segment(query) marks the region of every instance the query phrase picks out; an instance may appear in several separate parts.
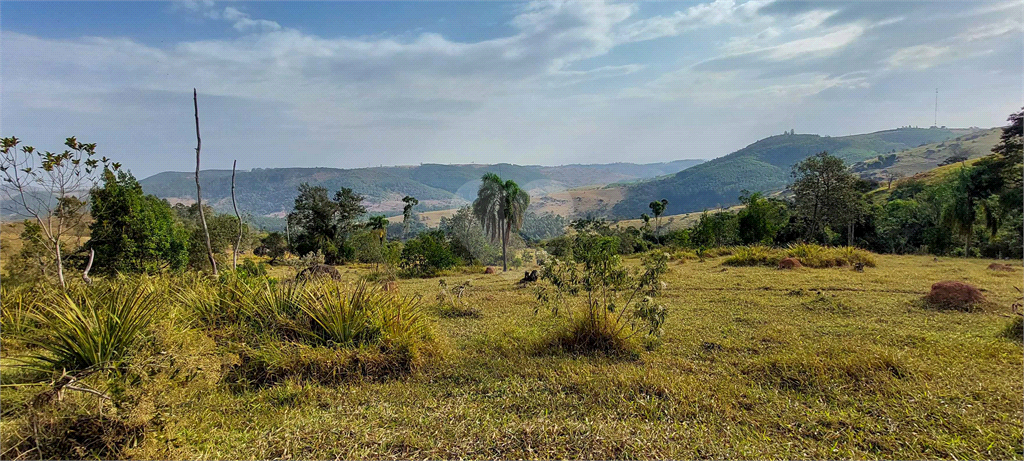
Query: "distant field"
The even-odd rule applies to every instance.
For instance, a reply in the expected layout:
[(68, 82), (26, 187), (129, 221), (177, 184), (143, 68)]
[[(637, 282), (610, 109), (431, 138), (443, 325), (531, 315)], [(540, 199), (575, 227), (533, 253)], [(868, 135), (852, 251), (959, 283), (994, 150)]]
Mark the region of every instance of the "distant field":
[[(688, 228), (696, 224), (704, 212), (695, 212), (661, 216), (661, 226), (662, 232)], [(639, 228), (643, 226), (643, 219), (629, 219), (615, 222), (618, 227), (634, 227)], [(714, 209), (706, 211), (711, 214), (724, 211), (729, 212), (736, 212), (744, 208), (741, 204), (723, 209)], [(655, 224), (653, 216), (651, 220), (652, 229)]]
[[(622, 198), (622, 188), (612, 188), (590, 187), (556, 192), (531, 198), (530, 212), (541, 214), (549, 213), (569, 217), (573, 219), (586, 216), (590, 214), (601, 216)], [(441, 217), (452, 217), (459, 209), (451, 209), (415, 213), (417, 218), (428, 227), (438, 227)], [(388, 216), (389, 222), (401, 222), (405, 219), (400, 215)]]
[[(225, 382), (201, 391), (174, 389), (158, 408), (159, 428), (125, 451), (126, 457), (163, 459), (374, 458), (434, 459), (441, 458), (886, 458), (890, 459), (971, 458), (1021, 459), (1024, 386), (1021, 345), (1000, 337), (1022, 276), (1019, 260), (1013, 273), (987, 271), (990, 261), (910, 256), (878, 256), (878, 266), (859, 273), (846, 268), (781, 271), (770, 268), (737, 268), (722, 266), (723, 259), (672, 261), (663, 298), (670, 311), (661, 346), (634, 359), (567, 355), (540, 346), (563, 321), (543, 311), (535, 315), (534, 290), (514, 287), (521, 273), (449, 275), (449, 283), (473, 280), (467, 301), (483, 310), (482, 318), (434, 318), (433, 323), (448, 350), (442, 361), (410, 377), (326, 385), (295, 379), (231, 391)], [(964, 280), (982, 288), (991, 303), (983, 313), (935, 312), (916, 303), (934, 281)], [(435, 279), (399, 280), (400, 293), (421, 296), (430, 307), (439, 281)], [(189, 350), (223, 354), (203, 330), (189, 330)], [(0, 388), (5, 405), (16, 407), (33, 394), (24, 387)], [(95, 396), (68, 392), (64, 404), (94, 408)], [(350, 281), (369, 270), (364, 266), (342, 266), (341, 273)], [(0, 428), (8, 435), (24, 416), (4, 415)], [(4, 347), (3, 360), (9, 365), (13, 348)]]

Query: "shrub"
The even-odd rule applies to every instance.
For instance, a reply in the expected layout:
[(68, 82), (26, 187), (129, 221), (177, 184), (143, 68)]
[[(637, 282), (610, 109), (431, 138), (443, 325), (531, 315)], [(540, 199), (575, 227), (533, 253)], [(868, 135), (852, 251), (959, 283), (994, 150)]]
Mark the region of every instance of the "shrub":
[(43, 353), (35, 353), (31, 357), (55, 370), (75, 371), (98, 367), (120, 367), (156, 315), (157, 299), (150, 288), (144, 283), (128, 283), (118, 281), (98, 288), (72, 291), (52, 303), (42, 304), (38, 313), (33, 314), (39, 325), (26, 341), (40, 349)]
[(774, 267), (778, 265), (783, 255), (778, 251), (769, 247), (760, 245), (754, 245), (746, 247), (740, 247), (736, 249), (734, 253), (723, 262), (723, 264), (734, 266), (769, 266)]
[[(597, 352), (601, 353), (628, 354), (635, 352), (634, 343), (630, 340), (640, 331), (655, 340), (661, 336), (667, 310), (653, 301), (661, 287), (660, 278), (667, 270), (668, 254), (653, 250), (642, 257), (642, 268), (635, 270), (625, 268), (617, 254), (618, 238), (588, 234), (577, 234), (573, 253), (575, 259), (563, 262), (556, 260), (549, 261), (542, 270), (541, 278), (550, 283), (550, 287), (542, 285), (538, 287), (537, 298), (543, 304), (547, 304), (556, 316), (564, 309), (569, 317), (569, 328), (556, 335), (551, 345), (573, 353)], [(569, 308), (568, 297), (582, 295), (583, 307), (574, 311)]]
[(466, 292), (471, 284), (469, 280), (450, 288), (445, 279), (439, 279), (439, 291), (436, 297), (438, 304), (438, 309), (441, 316), (448, 317), (481, 317), (481, 312), (480, 307), (473, 306), (466, 302), (464, 298)]
[(934, 308), (945, 310), (970, 311), (974, 310), (978, 304), (982, 303), (985, 299), (984, 295), (975, 287), (967, 283), (956, 281), (943, 281), (933, 284), (929, 293), (924, 299), (927, 304)]
[(454, 253), (449, 242), (442, 231), (436, 230), (428, 232), (423, 232), (415, 238), (406, 242), (401, 255), (401, 267), (408, 275), (425, 277), (436, 275), (439, 271), (451, 268), (459, 264), (459, 259)]

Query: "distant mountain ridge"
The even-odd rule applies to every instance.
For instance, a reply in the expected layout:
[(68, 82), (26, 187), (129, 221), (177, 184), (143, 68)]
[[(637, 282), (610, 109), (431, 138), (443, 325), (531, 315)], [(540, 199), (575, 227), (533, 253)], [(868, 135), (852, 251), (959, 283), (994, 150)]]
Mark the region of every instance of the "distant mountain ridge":
[[(401, 198), (409, 194), (420, 200), (419, 211), (446, 209), (466, 204), (475, 196), (480, 177), (487, 172), (495, 172), (507, 179), (512, 179), (536, 196), (579, 187), (659, 177), (676, 173), (704, 161), (696, 158), (669, 162), (644, 164), (624, 163), (548, 166), (503, 164), (423, 164), (416, 166), (401, 166), (349, 169), (327, 168), (283, 168), (255, 169), (236, 172), (236, 196), (241, 210), (254, 215), (270, 215), (281, 216), (292, 208), (298, 185), (304, 182), (327, 187), (332, 193), (344, 186), (366, 196), (366, 204), (371, 212), (392, 213), (402, 209)], [(195, 196), (194, 172), (163, 172), (141, 180), (140, 184), (146, 192), (174, 202), (192, 203)], [(230, 210), (230, 170), (204, 170), (199, 174), (204, 197), (215, 209), (226, 212)]]
[(624, 186), (623, 198), (611, 208), (611, 216), (619, 218), (634, 218), (648, 211), (648, 203), (653, 200), (668, 199), (671, 213), (683, 213), (734, 205), (742, 191), (776, 191), (784, 189), (789, 181), (793, 165), (812, 155), (826, 151), (851, 164), (935, 143), (940, 143), (959, 137), (965, 137), (984, 130), (976, 129), (904, 128), (840, 137), (788, 133), (759, 140), (735, 152), (700, 164), (665, 178)]

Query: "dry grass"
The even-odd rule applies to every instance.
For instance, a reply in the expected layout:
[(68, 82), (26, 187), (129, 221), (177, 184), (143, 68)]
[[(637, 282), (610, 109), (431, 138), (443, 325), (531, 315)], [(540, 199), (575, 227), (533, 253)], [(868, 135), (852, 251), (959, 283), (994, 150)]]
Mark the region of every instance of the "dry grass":
[[(466, 302), (481, 308), (481, 318), (435, 318), (437, 336), (449, 349), (443, 359), (412, 374), (380, 379), (357, 379), (328, 384), (293, 373), (262, 386), (238, 387), (222, 372), (242, 360), (221, 345), (221, 333), (162, 323), (147, 348), (177, 375), (137, 383), (133, 417), (146, 423), (145, 436), (107, 456), (154, 459), (381, 458), (962, 458), (1021, 459), (1024, 377), (1021, 343), (1002, 337), (1020, 278), (985, 269), (991, 260), (875, 255), (877, 267), (862, 273), (840, 268), (781, 272), (771, 267), (729, 267), (721, 257), (672, 265), (660, 299), (670, 310), (661, 346), (631, 358), (536, 352), (553, 333), (564, 330), (564, 319), (535, 313), (534, 291), (516, 287), (520, 272), (474, 277)], [(916, 303), (936, 280), (962, 280), (983, 289), (993, 308), (980, 312), (933, 311)], [(3, 387), (2, 451), (25, 442), (26, 412), (20, 409), (35, 392), (31, 387)], [(296, 347), (282, 363), (322, 375), (332, 361)], [(63, 417), (96, 413), (96, 397), (74, 393), (65, 395)], [(438, 279), (402, 280), (402, 295), (432, 297), (437, 293)], [(340, 267), (344, 280), (355, 282), (368, 266)], [(16, 372), (4, 367), (4, 383), (17, 381)]]

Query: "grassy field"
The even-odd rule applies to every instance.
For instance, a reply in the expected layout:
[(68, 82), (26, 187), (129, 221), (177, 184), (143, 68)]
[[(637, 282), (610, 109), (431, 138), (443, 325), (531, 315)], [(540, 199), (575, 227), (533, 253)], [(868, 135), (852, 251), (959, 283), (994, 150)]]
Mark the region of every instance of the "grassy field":
[[(448, 275), (449, 284), (472, 280), (466, 299), (483, 312), (480, 317), (447, 318), (432, 314), (435, 333), (442, 346), (442, 358), (409, 376), (386, 379), (354, 379), (331, 385), (295, 378), (264, 386), (231, 386), (221, 365), (229, 360), (217, 333), (177, 324), (152, 333), (183, 370), (196, 374), (185, 386), (165, 388), (132, 410), (156, 424), (119, 454), (124, 457), (174, 459), (367, 458), (1022, 458), (1024, 370), (1021, 345), (1001, 336), (1021, 282), (1020, 262), (1015, 273), (986, 270), (991, 261), (909, 256), (878, 256), (878, 266), (859, 273), (848, 268), (779, 270), (763, 267), (727, 267), (721, 257), (704, 261), (672, 260), (662, 300), (671, 310), (660, 345), (633, 357), (577, 356), (544, 347), (565, 321), (537, 308), (533, 290), (514, 286), (521, 273)], [(919, 304), (933, 281), (963, 280), (982, 288), (989, 302), (981, 312), (938, 312)], [(6, 459), (25, 434), (26, 416), (18, 411), (39, 390), (16, 386), (0, 388), (5, 407), (0, 426)], [(439, 283), (437, 278), (398, 281), (401, 294), (419, 294), (431, 305)], [(87, 394), (67, 393), (62, 404), (81, 414), (97, 414), (97, 398)], [(4, 364), (26, 349), (5, 339)], [(353, 282), (368, 267), (344, 266), (342, 275)], [(5, 384), (20, 371), (4, 366)], [(276, 269), (278, 276), (289, 276), (288, 269)]]

